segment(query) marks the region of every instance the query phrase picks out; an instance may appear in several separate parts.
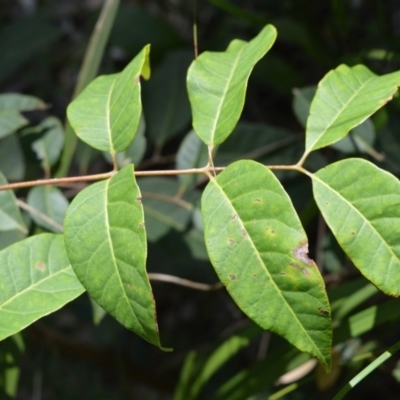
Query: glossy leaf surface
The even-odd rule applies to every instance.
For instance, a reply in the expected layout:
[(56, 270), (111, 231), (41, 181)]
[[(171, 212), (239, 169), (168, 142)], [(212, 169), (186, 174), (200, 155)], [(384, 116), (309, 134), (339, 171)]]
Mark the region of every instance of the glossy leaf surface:
[(66, 253), (62, 235), (46, 234), (41, 234), (16, 243), (0, 252), (0, 340), (20, 331), (38, 319), (55, 311), (82, 294), (84, 290), (71, 267)]
[(272, 330), (285, 338), (299, 349), (315, 356), (327, 370), (330, 365), (331, 323), (329, 305), (322, 278), (316, 265), (307, 255), (308, 251), (307, 238), (289, 198), (278, 181), (271, 172), (262, 165), (252, 161), (238, 161), (230, 166), (208, 184), (203, 194), (202, 203), (203, 220), (206, 244), (211, 261), (221, 281), (240, 308), (252, 319), (263, 328)]
[(256, 37), (249, 42), (238, 40), (232, 41), (225, 52), (203, 52), (191, 65), (188, 72), (187, 85), (193, 118), (193, 126), (196, 133), (207, 145), (213, 147), (223, 142), (233, 130), (240, 117), (243, 108), (247, 83), (248, 78), (254, 66), (270, 49), (276, 38), (276, 29), (271, 25), (267, 25)]
[(138, 127), (142, 109), (140, 95), (140, 75), (146, 79), (150, 78), (149, 54), (150, 46), (145, 46), (141, 52), (135, 57), (121, 73), (99, 77), (92, 81), (70, 105), (67, 110), (68, 118), (78, 137), (91, 146), (99, 150), (114, 153), (125, 150), (133, 140)]
[(400, 183), (394, 176), (380, 169), (367, 161), (359, 159), (347, 159), (332, 164), (312, 175), (313, 183), (314, 197), (326, 221), (340, 245), (364, 276), (381, 290), (390, 295), (400, 296), (400, 249), (399, 245), (400, 229)]
[(124, 326), (151, 343), (160, 346), (155, 311), (155, 306), (151, 288), (146, 271), (147, 244), (141, 195), (135, 180), (133, 166), (129, 165), (125, 167), (109, 180), (93, 184), (79, 193), (69, 207), (64, 223), (66, 247), (70, 261), (79, 279), (93, 299)]
[(395, 93), (400, 83), (400, 71), (378, 77), (362, 64), (352, 67), (341, 65), (337, 68), (329, 72), (321, 81), (311, 105), (306, 131), (306, 153), (332, 144), (343, 138), (353, 128), (362, 122), (389, 101)]

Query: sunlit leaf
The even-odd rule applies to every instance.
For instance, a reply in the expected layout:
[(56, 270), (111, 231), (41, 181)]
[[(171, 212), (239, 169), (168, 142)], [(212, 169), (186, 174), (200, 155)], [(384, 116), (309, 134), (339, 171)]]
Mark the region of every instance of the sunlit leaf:
[[(27, 234), (27, 228), (22, 218), (19, 208), (17, 204), (17, 200), (12, 190), (4, 190), (0, 192), (0, 231), (8, 231), (17, 230), (23, 234)], [(2, 173), (0, 171), (0, 185), (7, 184), (7, 181)]]
[(257, 61), (263, 57), (271, 47), (276, 38), (276, 29), (271, 25), (267, 25), (256, 37), (249, 42), (238, 40), (232, 41), (225, 52), (204, 52), (193, 62), (188, 71), (187, 84), (193, 119), (193, 126), (196, 133), (207, 145), (213, 147), (223, 142), (233, 130), (240, 117), (243, 108), (248, 77)]
[(360, 159), (348, 159), (334, 163), (319, 171), (312, 176), (315, 199), (326, 221), (340, 245), (363, 275), (381, 290), (390, 295), (400, 296), (400, 248), (399, 244), (400, 230), (400, 184), (398, 179), (367, 161)]
[(400, 71), (381, 76), (374, 75), (369, 69), (362, 65), (351, 67), (341, 65), (337, 68), (329, 72), (320, 82), (315, 96), (312, 102), (306, 130), (306, 153), (332, 144), (343, 138), (350, 130), (362, 122), (390, 100), (400, 84)]
[(63, 194), (58, 188), (51, 186), (39, 186), (31, 189), (28, 194), (27, 198), (27, 202), (30, 207), (29, 213), (34, 222), (38, 225), (53, 232), (58, 233), (62, 232), (62, 227), (66, 211), (68, 207), (69, 203)]
[(53, 312), (79, 296), (84, 290), (73, 271), (70, 265), (65, 249), (62, 235), (42, 234), (21, 241), (10, 246), (0, 252), (0, 340), (18, 332), (40, 318)]
[(140, 95), (141, 90), (140, 75), (146, 79), (150, 78), (149, 52), (151, 47), (145, 46), (141, 52), (135, 57), (121, 73), (99, 77), (92, 81), (70, 105), (67, 110), (68, 119), (79, 138), (91, 146), (99, 150), (114, 153), (125, 150), (133, 140), (138, 127), (142, 109)]
[(315, 356), (325, 368), (329, 370), (330, 360), (331, 328), (330, 309), (322, 278), (316, 265), (308, 256), (308, 243), (306, 235), (288, 197), (279, 182), (267, 168), (253, 161), (238, 161), (228, 167), (207, 185), (202, 198), (202, 209), (206, 246), (212, 263), (221, 281), (240, 308), (262, 328), (272, 330), (285, 338), (299, 349)]
[(133, 166), (129, 164), (109, 180), (96, 183), (81, 191), (75, 198), (68, 209), (64, 224), (66, 249), (72, 265), (79, 279), (93, 299), (124, 326), (151, 343), (160, 346), (153, 295), (146, 270), (147, 245), (141, 194), (135, 181)]

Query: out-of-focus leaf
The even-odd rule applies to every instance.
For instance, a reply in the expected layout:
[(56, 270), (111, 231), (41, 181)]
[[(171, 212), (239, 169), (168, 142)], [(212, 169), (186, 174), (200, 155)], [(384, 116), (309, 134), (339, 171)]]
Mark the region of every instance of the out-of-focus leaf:
[[(204, 167), (208, 161), (208, 152), (207, 148), (193, 130), (186, 135), (179, 148), (176, 158), (176, 165), (177, 169), (186, 169)], [(196, 174), (187, 174), (185, 175), (179, 175), (178, 179), (181, 183), (181, 187), (186, 189), (203, 177)]]
[(18, 129), (28, 124), (29, 121), (20, 113), (24, 111), (42, 110), (47, 108), (46, 104), (36, 97), (14, 93), (7, 94), (0, 94), (0, 138), (10, 135)]
[(205, 52), (193, 61), (189, 69), (187, 79), (187, 85), (193, 116), (193, 126), (196, 133), (204, 143), (212, 148), (221, 143), (230, 135), (239, 119), (243, 108), (248, 77), (257, 61), (263, 57), (271, 47), (276, 38), (276, 29), (271, 25), (267, 25), (256, 37), (249, 42), (238, 40), (232, 41), (225, 52)]
[(45, 171), (49, 171), (52, 166), (58, 161), (64, 142), (63, 128), (58, 118), (49, 116), (41, 124), (37, 126), (37, 129), (44, 130), (43, 136), (32, 143), (32, 148), (36, 153), (37, 157), (41, 160), (41, 165)]
[[(28, 231), (26, 226), (22, 218), (17, 202), (16, 198), (12, 190), (4, 190), (0, 192), (0, 231), (10, 231), (15, 230), (20, 232), (25, 235), (26, 235)], [(0, 171), (0, 185), (7, 184), (7, 181), (3, 174), (2, 175)]]
[(146, 79), (150, 78), (149, 52), (151, 47), (147, 45), (125, 68), (121, 73), (98, 77), (88, 85), (68, 107), (67, 112), (69, 121), (79, 138), (96, 149), (114, 154), (126, 149), (132, 141), (137, 131), (142, 111), (142, 105), (140, 96), (141, 90), (140, 75)]
[(12, 135), (7, 137), (0, 140), (0, 170), (9, 181), (18, 181), (23, 179), (25, 172), (25, 163), (21, 146), (19, 140), (16, 135)]
[(152, 79), (143, 86), (143, 103), (144, 111), (147, 123), (147, 135), (156, 145), (161, 146), (167, 141), (178, 134), (190, 124), (191, 115), (186, 86), (186, 74), (191, 61), (193, 60), (193, 53), (185, 50), (178, 50), (169, 53), (163, 62), (153, 73)]
[(21, 19), (3, 28), (0, 32), (0, 52), (1, 56), (0, 71), (0, 84), (4, 83), (21, 65), (33, 57), (38, 57), (42, 51), (46, 49), (60, 37), (61, 33), (60, 29), (50, 24), (42, 17), (36, 16), (34, 17)]
[(313, 85), (314, 86), (309, 86), (301, 88), (294, 88), (292, 92), (293, 92), (293, 100), (292, 105), (294, 113), (298, 120), (301, 125), (305, 128), (307, 123), (307, 121), (309, 114), (311, 103), (316, 93), (317, 87)]
[(11, 245), (0, 252), (0, 340), (20, 331), (38, 319), (55, 311), (74, 299), (85, 291), (78, 280), (70, 265), (65, 249), (62, 235), (46, 234), (40, 234)]
[[(121, 168), (126, 165), (132, 163), (136, 165), (141, 161), (144, 155), (146, 148), (146, 139), (144, 135), (145, 129), (145, 121), (142, 114), (139, 125), (138, 130), (133, 140), (126, 150), (116, 153), (116, 157), (118, 165)], [(104, 152), (103, 155), (107, 162), (109, 162), (112, 166), (113, 162), (110, 153)]]
[(69, 203), (63, 194), (58, 188), (51, 186), (39, 186), (31, 189), (28, 194), (27, 199), (28, 205), (33, 209), (29, 211), (31, 217), (36, 224), (55, 233), (61, 233), (64, 219)]
[(122, 169), (110, 179), (93, 184), (80, 192), (69, 206), (64, 224), (66, 249), (72, 266), (78, 277), (93, 299), (124, 326), (151, 343), (161, 348), (156, 318), (154, 300), (146, 269), (147, 247), (141, 194), (135, 180), (133, 165), (131, 164)]
[(178, 180), (160, 177), (142, 178), (138, 179), (138, 184), (141, 190), (145, 215), (147, 236), (149, 241), (156, 241), (166, 234), (172, 228), (182, 232), (186, 228), (193, 210), (195, 201), (199, 198), (198, 192), (194, 191), (187, 192), (182, 198), (178, 196), (179, 186)]
[(193, 257), (199, 260), (209, 261), (209, 259), (204, 240), (204, 233), (194, 228), (184, 234), (183, 239), (188, 246), (190, 250)]
[(308, 241), (299, 219), (287, 194), (271, 171), (254, 161), (243, 160), (230, 165), (214, 179), (210, 180), (202, 196), (202, 208), (206, 247), (212, 263), (221, 281), (240, 308), (252, 319), (264, 329), (272, 330), (282, 336), (302, 351), (313, 354), (321, 363), (329, 371), (331, 352), (331, 328), (330, 309), (322, 278), (316, 265), (308, 256)]
[(380, 133), (377, 137), (377, 140), (379, 148), (384, 154), (385, 158), (383, 162), (383, 166), (396, 174), (400, 174), (400, 134), (399, 136), (400, 128), (400, 118), (396, 115), (391, 115), (388, 123)]
[(367, 161), (360, 159), (347, 159), (332, 164), (312, 175), (314, 197), (326, 221), (340, 245), (363, 275), (382, 291), (390, 295), (400, 296), (400, 282), (399, 278), (400, 262), (400, 249), (398, 245), (398, 239), (400, 235), (400, 184), (397, 178)]

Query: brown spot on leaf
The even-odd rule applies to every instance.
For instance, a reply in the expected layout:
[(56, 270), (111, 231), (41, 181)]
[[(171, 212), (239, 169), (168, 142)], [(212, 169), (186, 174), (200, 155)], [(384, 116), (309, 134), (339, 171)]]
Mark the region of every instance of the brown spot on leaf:
[(135, 77), (135, 83), (140, 83), (140, 75), (139, 75)]
[(243, 228), (241, 232), (242, 232), (243, 237), (247, 237), (248, 235), (247, 231), (244, 229)]
[(141, 205), (142, 203), (142, 197), (137, 197), (136, 199), (137, 203)]
[(351, 232), (352, 235), (355, 235), (355, 232)]
[(325, 310), (320, 307), (317, 308), (318, 310), (323, 316), (328, 317), (329, 317), (329, 312)]
[(130, 288), (130, 291), (133, 287), (133, 285), (132, 284), (128, 284), (127, 286), (129, 290)]
[(275, 232), (274, 229), (273, 231), (272, 229), (271, 234), (273, 234), (274, 236)]
[(280, 272), (281, 277), (282, 276), (285, 276), (286, 274), (286, 273), (282, 271), (283, 272)]
[(145, 222), (140, 222), (142, 223), (139, 223), (138, 227), (140, 228), (144, 228), (145, 226)]
[(236, 276), (234, 274), (230, 274), (229, 277), (231, 281), (235, 281), (236, 280)]
[(303, 268), (302, 271), (303, 275), (307, 277), (311, 276), (310, 275), (309, 271), (305, 268)]
[(234, 245), (235, 243), (236, 242), (232, 239), (229, 239), (229, 245)]
[(299, 246), (294, 249), (293, 252), (294, 257), (298, 260), (310, 266), (313, 266), (313, 260), (311, 260), (308, 256), (308, 242), (304, 242), (304, 243), (299, 244)]
[(41, 271), (45, 271), (46, 268), (46, 264), (42, 262), (38, 262), (36, 265), (37, 268)]
[(253, 202), (260, 203), (261, 203), (261, 200), (258, 198), (257, 198), (253, 200), (255, 201)]
[(266, 227), (265, 230), (268, 231), (268, 227)]
[(231, 217), (231, 220), (235, 221), (238, 220), (238, 216), (239, 215), (235, 214)]

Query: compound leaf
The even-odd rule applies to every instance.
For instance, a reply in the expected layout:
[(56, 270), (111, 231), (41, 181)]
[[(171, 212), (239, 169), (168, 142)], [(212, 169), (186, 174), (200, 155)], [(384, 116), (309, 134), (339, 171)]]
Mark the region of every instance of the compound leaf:
[(238, 161), (229, 166), (206, 186), (202, 199), (202, 209), (206, 246), (212, 263), (220, 279), (242, 311), (263, 328), (272, 330), (285, 338), (300, 350), (314, 355), (326, 369), (330, 369), (331, 339), (331, 326), (330, 309), (322, 278), (316, 265), (307, 255), (308, 249), (307, 237), (295, 212), (288, 196), (272, 172), (260, 164), (253, 161)]
[(48, 234), (41, 234), (26, 239), (10, 246), (0, 252), (0, 340), (20, 331), (38, 319), (55, 311), (74, 299), (85, 291), (72, 269), (66, 253), (62, 235)]
[(66, 249), (71, 263), (79, 279), (96, 302), (123, 325), (151, 343), (160, 346), (153, 296), (145, 265), (147, 256), (146, 235), (144, 224), (144, 216), (141, 195), (134, 176), (133, 165), (127, 165), (109, 180), (96, 183), (81, 191), (75, 198), (68, 209), (64, 224)]
[(314, 197), (326, 221), (340, 245), (363, 275), (381, 290), (389, 295), (400, 296), (400, 247), (398, 243), (400, 235), (400, 183), (394, 176), (367, 161), (359, 159), (346, 159), (330, 165), (320, 170), (312, 176)]
[(79, 138), (91, 146), (99, 150), (114, 153), (125, 150), (132, 141), (137, 130), (142, 110), (140, 95), (140, 75), (146, 79), (150, 78), (149, 54), (150, 48), (148, 44), (130, 63), (121, 73), (99, 77), (92, 81), (68, 107), (67, 111), (68, 119)]
[(306, 134), (306, 153), (332, 144), (343, 138), (353, 128), (362, 122), (384, 105), (391, 99), (400, 84), (400, 71), (381, 76), (377, 76), (366, 67), (362, 65), (351, 67), (341, 65), (337, 68), (329, 72), (319, 83), (317, 91), (311, 104), (310, 113), (307, 123)]
[(225, 52), (204, 52), (192, 63), (189, 69), (187, 79), (187, 85), (193, 118), (193, 126), (196, 133), (208, 146), (213, 147), (223, 142), (231, 133), (239, 119), (243, 108), (248, 77), (256, 63), (266, 54), (276, 39), (276, 29), (271, 25), (267, 25), (256, 37), (249, 42), (238, 40), (232, 41)]

